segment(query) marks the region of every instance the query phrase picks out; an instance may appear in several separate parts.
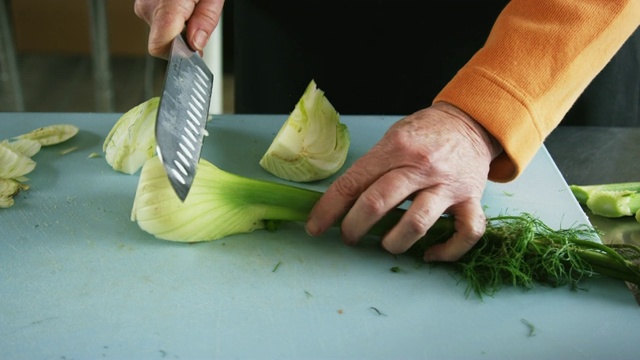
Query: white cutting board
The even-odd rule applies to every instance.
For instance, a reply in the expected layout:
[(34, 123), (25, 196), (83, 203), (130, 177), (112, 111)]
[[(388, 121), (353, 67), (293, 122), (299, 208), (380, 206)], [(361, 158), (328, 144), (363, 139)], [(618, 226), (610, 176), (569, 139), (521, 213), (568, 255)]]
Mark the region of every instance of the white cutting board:
[[(42, 150), (34, 159), (39, 163), (30, 177), (31, 189), (19, 195), (13, 208), (0, 211), (0, 359), (28, 359), (267, 358), (465, 359), (532, 358), (629, 359), (640, 354), (639, 340), (640, 308), (622, 282), (598, 280), (584, 282), (585, 291), (540, 287), (525, 291), (506, 286), (492, 298), (464, 298), (465, 285), (445, 268), (424, 266), (406, 257), (389, 255), (373, 244), (355, 247), (343, 246), (336, 230), (317, 238), (308, 237), (300, 224), (287, 224), (274, 233), (261, 231), (193, 245), (156, 240), (128, 220), (137, 178), (113, 172), (102, 158), (86, 158), (91, 152), (101, 152), (102, 141), (119, 115), (115, 114), (0, 114), (0, 139), (53, 123), (76, 123), (82, 131), (69, 143)], [(489, 184), (484, 199), (488, 214), (530, 212), (555, 228), (588, 222), (544, 147), (519, 179), (507, 185)], [(227, 171), (257, 178), (274, 180), (257, 163), (287, 116), (217, 116), (209, 125), (203, 156)], [(362, 155), (398, 117), (343, 117), (353, 134), (349, 162)], [(77, 145), (79, 149), (62, 157), (58, 151)], [(324, 190), (330, 180), (310, 187)], [(389, 270), (396, 265), (402, 270), (398, 274)], [(534, 337), (525, 323), (535, 326)]]

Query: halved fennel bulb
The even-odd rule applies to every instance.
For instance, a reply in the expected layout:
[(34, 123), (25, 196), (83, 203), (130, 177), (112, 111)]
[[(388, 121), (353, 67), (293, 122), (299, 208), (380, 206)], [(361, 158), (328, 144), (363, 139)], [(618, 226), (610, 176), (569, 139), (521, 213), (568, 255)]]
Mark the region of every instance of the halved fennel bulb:
[(324, 92), (316, 87), (316, 82), (312, 80), (290, 115), (277, 134), (272, 143), (260, 161), (260, 165), (266, 170), (282, 179), (299, 182), (307, 182), (325, 179), (339, 171), (346, 159), (350, 143), (348, 127), (340, 122), (338, 113), (325, 96)]
[(196, 176), (190, 190), (190, 194), (183, 203), (175, 194), (160, 160), (157, 156), (148, 160), (142, 168), (131, 215), (131, 220), (136, 221), (141, 229), (161, 239), (182, 242), (192, 242), (216, 240), (232, 234), (245, 233), (266, 227), (264, 220), (291, 221), (304, 221), (312, 207), (321, 194), (315, 191), (244, 177), (223, 171), (204, 159), (200, 159)]

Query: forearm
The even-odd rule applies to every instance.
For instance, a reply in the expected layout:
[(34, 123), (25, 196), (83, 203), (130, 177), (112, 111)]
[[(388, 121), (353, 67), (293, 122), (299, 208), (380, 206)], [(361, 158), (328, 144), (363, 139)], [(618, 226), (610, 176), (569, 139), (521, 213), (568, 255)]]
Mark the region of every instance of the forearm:
[(588, 84), (604, 67), (640, 23), (640, 0), (588, 0), (567, 2), (563, 0), (538, 1), (512, 0), (497, 20), (485, 45), (459, 72), (434, 100), (452, 103), (471, 116), (496, 138), (505, 151), (493, 161), (489, 177), (496, 181), (508, 181), (518, 176), (535, 154), (546, 137), (557, 125)]

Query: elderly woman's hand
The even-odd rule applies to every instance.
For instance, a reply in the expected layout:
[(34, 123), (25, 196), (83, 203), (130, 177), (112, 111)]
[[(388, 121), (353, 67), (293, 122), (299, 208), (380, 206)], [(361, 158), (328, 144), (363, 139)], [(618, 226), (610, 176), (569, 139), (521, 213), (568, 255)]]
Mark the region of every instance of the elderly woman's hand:
[(463, 255), (477, 242), (484, 232), (486, 219), (481, 203), (481, 198), (486, 185), (490, 163), (500, 153), (501, 148), (482, 126), (456, 107), (445, 103), (438, 103), (402, 119), (392, 126), (381, 140), (332, 184), (311, 212), (307, 225), (307, 232), (313, 235), (321, 234), (344, 215), (341, 227), (344, 242), (354, 245), (379, 220), (391, 209), (411, 198), (412, 203), (399, 223), (383, 237), (382, 246), (388, 251), (395, 254), (404, 252), (423, 236), (443, 213), (454, 215), (456, 232), (447, 242), (431, 247), (423, 257), (428, 261), (454, 261)]
[(148, 46), (149, 53), (154, 56), (164, 58), (168, 56), (171, 41), (186, 28), (186, 38), (189, 45), (194, 50), (202, 52), (212, 33), (219, 22), (225, 0), (135, 0), (134, 11), (136, 15), (147, 22), (150, 27)]

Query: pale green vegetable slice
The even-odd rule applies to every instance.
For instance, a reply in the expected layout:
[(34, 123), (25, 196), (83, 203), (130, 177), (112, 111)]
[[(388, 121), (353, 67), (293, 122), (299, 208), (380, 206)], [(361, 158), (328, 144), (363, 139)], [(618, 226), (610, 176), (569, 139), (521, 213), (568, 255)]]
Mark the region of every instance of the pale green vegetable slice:
[(75, 125), (62, 124), (42, 127), (22, 135), (13, 138), (13, 141), (6, 140), (0, 141), (0, 208), (7, 208), (14, 205), (14, 198), (20, 191), (29, 189), (28, 185), (21, 182), (29, 180), (24, 176), (34, 170), (37, 163), (30, 158), (39, 152), (42, 146), (54, 145), (65, 141), (76, 135), (79, 130)]
[(0, 208), (6, 208), (10, 207), (14, 205), (14, 197), (22, 190), (28, 190), (29, 186), (21, 183), (17, 180), (11, 179), (0, 178)]
[(121, 116), (105, 139), (103, 146), (106, 161), (114, 170), (128, 174), (132, 174), (138, 171), (142, 166), (146, 160), (154, 156), (156, 147), (155, 134), (155, 125), (156, 117), (159, 101), (159, 97), (154, 97), (136, 106)]
[(17, 137), (14, 139), (26, 139), (38, 141), (43, 146), (55, 145), (63, 142), (71, 138), (77, 134), (79, 130), (79, 128), (73, 125), (67, 124), (57, 124), (59, 125), (54, 125), (42, 127)]
[(340, 122), (339, 114), (325, 96), (324, 92), (316, 87), (316, 83), (312, 80), (290, 115), (277, 134), (272, 143), (260, 161), (262, 167), (274, 175), (283, 179), (300, 182), (307, 182), (325, 179), (338, 172), (345, 162), (350, 144), (350, 138), (347, 126)]
[(26, 139), (21, 139), (14, 141), (10, 142), (7, 140), (2, 141), (2, 145), (8, 147), (14, 151), (19, 153), (27, 157), (32, 157), (40, 150), (42, 145), (38, 141)]
[(24, 155), (19, 151), (15, 150), (11, 145), (1, 142), (0, 145), (0, 178), (9, 179), (17, 178), (25, 175), (31, 172), (35, 168), (36, 164), (30, 157)]

